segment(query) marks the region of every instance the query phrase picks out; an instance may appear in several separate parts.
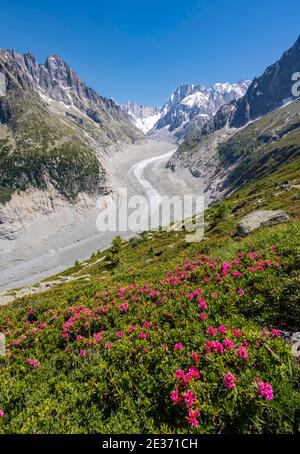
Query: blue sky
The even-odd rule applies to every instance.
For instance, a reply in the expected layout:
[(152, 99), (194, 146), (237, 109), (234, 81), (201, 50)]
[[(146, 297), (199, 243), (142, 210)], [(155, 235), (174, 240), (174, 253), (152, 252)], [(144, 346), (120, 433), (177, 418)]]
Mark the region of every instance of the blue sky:
[(104, 96), (113, 97), (122, 103), (130, 99), (145, 105), (159, 105), (165, 102), (173, 89), (180, 83), (200, 83), (207, 85), (217, 82), (234, 82), (242, 78), (252, 78), (280, 57), (284, 50), (291, 46), (300, 33), (300, 0), (150, 0), (109, 0), (80, 0), (25, 0), (1, 0), (0, 11), (1, 22), (0, 35), (0, 47), (14, 49), (20, 52), (31, 51), (41, 63), (47, 55), (55, 53), (60, 55), (72, 66), (82, 79)]

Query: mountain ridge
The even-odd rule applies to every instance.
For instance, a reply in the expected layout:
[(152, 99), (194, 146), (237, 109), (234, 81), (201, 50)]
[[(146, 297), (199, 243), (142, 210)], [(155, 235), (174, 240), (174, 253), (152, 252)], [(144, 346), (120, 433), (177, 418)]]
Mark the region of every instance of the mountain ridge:
[[(19, 54), (14, 51), (0, 50), (0, 72), (4, 75), (6, 83), (5, 96), (0, 97), (0, 202), (1, 232), (7, 238), (13, 237), (21, 224), (26, 224), (44, 211), (44, 206), (47, 213), (55, 211), (56, 207), (69, 206), (80, 209), (95, 206), (95, 199), (100, 196), (106, 196), (111, 190), (111, 186), (100, 159), (108, 152), (117, 152), (123, 145), (137, 143), (144, 140), (144, 135), (133, 125), (128, 117), (113, 100), (104, 98), (88, 87), (60, 57), (52, 56), (47, 58), (45, 64), (38, 64), (32, 54)], [(18, 191), (24, 194), (16, 220), (14, 207), (9, 204), (11, 199)]]
[[(206, 190), (212, 192), (215, 200), (246, 182), (265, 172), (273, 172), (276, 166), (283, 164), (284, 160), (299, 159), (300, 104), (298, 99), (292, 97), (293, 75), (300, 60), (300, 38), (294, 44), (278, 61), (266, 68), (262, 75), (254, 79), (244, 96), (221, 107), (214, 117), (207, 122), (199, 131), (193, 131), (180, 146), (166, 165), (174, 171), (187, 167), (194, 176), (203, 178), (206, 182)], [(268, 87), (264, 94), (260, 91), (263, 87)]]
[(165, 104), (161, 107), (151, 107), (139, 105), (132, 101), (120, 106), (122, 110), (130, 115), (133, 123), (151, 138), (179, 143), (183, 140), (194, 130), (199, 130), (207, 121), (213, 117), (220, 107), (227, 103), (237, 99), (244, 95), (251, 81), (247, 80), (241, 80), (236, 83), (216, 83), (207, 88), (203, 85), (199, 84), (198, 85), (185, 83), (178, 85), (172, 93)]

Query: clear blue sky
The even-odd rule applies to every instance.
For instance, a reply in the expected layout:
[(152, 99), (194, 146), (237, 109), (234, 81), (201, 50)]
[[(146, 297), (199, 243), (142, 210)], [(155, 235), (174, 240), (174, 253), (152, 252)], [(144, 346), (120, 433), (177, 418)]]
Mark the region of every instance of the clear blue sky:
[(14, 49), (20, 52), (31, 51), (41, 63), (47, 55), (55, 53), (61, 55), (86, 82), (104, 96), (113, 97), (121, 102), (132, 99), (142, 104), (157, 105), (164, 103), (173, 89), (180, 83), (200, 83), (207, 85), (217, 82), (235, 81), (260, 75), (266, 66), (274, 62), (296, 39), (300, 32), (300, 0), (138, 0), (60, 0), (1, 0), (0, 11), (1, 24), (0, 31), (0, 47)]

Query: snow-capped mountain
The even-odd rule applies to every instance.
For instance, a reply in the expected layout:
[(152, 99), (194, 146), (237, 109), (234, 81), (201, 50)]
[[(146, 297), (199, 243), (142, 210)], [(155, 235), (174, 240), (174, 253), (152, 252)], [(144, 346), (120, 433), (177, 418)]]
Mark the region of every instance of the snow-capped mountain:
[(183, 84), (178, 86), (172, 94), (166, 104), (162, 107), (160, 117), (148, 134), (150, 136), (154, 138), (180, 141), (184, 139), (190, 129), (199, 129), (210, 119), (211, 119), (222, 106), (242, 97), (246, 93), (251, 81), (241, 81), (235, 84), (225, 83), (217, 83), (208, 88), (201, 85)]
[(120, 106), (124, 112), (126, 112), (130, 117), (135, 126), (139, 128), (142, 132), (146, 134), (150, 130), (151, 130), (157, 122), (161, 116), (161, 108), (155, 107), (147, 107), (139, 105), (132, 101), (129, 102)]

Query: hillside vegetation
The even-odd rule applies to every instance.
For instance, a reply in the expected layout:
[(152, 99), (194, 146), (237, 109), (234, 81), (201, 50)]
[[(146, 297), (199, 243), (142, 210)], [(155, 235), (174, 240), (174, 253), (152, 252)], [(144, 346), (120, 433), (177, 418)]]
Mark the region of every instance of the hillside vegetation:
[(232, 105), (225, 106), (201, 131), (192, 135), (189, 139), (182, 143), (170, 160), (168, 166), (173, 169), (188, 168), (192, 174), (203, 179), (207, 188), (214, 184), (218, 186), (217, 197), (221, 194), (227, 195), (248, 183), (277, 172), (278, 168), (292, 162), (295, 169), (299, 169), (300, 151), (300, 100), (296, 100), (275, 111), (268, 114), (239, 129), (228, 128), (228, 119), (232, 114)]
[[(299, 175), (296, 161), (291, 161), (266, 178), (262, 178), (244, 187), (227, 199), (214, 205), (207, 211), (205, 239), (200, 243), (186, 243), (183, 231), (149, 232), (125, 242), (117, 238), (110, 250), (97, 253), (88, 262), (77, 264), (63, 275), (89, 275), (90, 281), (62, 284), (43, 294), (24, 298), (0, 309), (0, 330), (7, 335), (7, 356), (0, 358), (0, 431), (8, 433), (297, 433), (300, 429), (300, 375), (290, 347), (280, 335), (281, 331), (300, 328), (299, 296), (300, 231), (299, 224)], [(291, 218), (280, 226), (260, 229), (243, 239), (233, 236), (239, 219), (256, 208), (284, 208)], [(277, 187), (288, 178), (294, 187), (288, 191)]]

